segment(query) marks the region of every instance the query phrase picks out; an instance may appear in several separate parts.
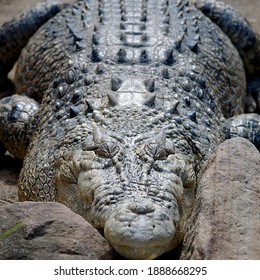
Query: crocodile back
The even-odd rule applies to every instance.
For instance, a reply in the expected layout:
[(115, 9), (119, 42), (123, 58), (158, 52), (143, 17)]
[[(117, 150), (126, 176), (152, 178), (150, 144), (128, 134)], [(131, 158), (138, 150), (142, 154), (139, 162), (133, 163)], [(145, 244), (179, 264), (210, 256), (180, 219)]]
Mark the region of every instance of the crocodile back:
[[(245, 76), (241, 60), (235, 48), (227, 37), (218, 27), (187, 1), (164, 0), (136, 1), (120, 0), (101, 1), (78, 1), (72, 8), (66, 9), (43, 25), (31, 39), (21, 54), (16, 73), (16, 85), (19, 94), (25, 93), (41, 102), (38, 116), (39, 122), (24, 165), (25, 172), (31, 172), (31, 158), (49, 161), (50, 179), (55, 160), (54, 155), (60, 150), (80, 149), (94, 140), (93, 125), (99, 125), (118, 139), (129, 139), (125, 142), (137, 142), (153, 131), (153, 135), (164, 129), (167, 139), (171, 140), (177, 150), (189, 157), (201, 160), (208, 156), (223, 139), (221, 119), (242, 112), (245, 89)], [(21, 178), (29, 177), (22, 172)], [(42, 152), (37, 148), (42, 146)]]
[[(59, 100), (69, 106), (76, 89), (84, 94), (79, 100), (86, 99), (96, 108), (109, 104), (108, 95), (112, 91), (119, 104), (130, 103), (126, 100), (132, 99), (132, 103), (136, 105), (150, 99), (148, 95), (156, 95), (153, 104), (155, 108), (166, 110), (170, 108), (176, 100), (180, 100), (179, 109), (201, 112), (200, 106), (211, 114), (221, 113), (226, 117), (241, 112), (243, 104), (241, 93), (244, 89), (244, 76), (242, 64), (236, 50), (219, 28), (186, 1), (172, 1), (168, 0), (158, 1), (126, 1), (80, 1), (71, 9), (66, 10), (50, 20), (40, 30), (31, 40), (23, 52), (20, 61), (16, 77), (19, 93), (26, 93), (41, 101), (43, 95), (47, 99)], [(73, 100), (77, 99), (76, 95)]]

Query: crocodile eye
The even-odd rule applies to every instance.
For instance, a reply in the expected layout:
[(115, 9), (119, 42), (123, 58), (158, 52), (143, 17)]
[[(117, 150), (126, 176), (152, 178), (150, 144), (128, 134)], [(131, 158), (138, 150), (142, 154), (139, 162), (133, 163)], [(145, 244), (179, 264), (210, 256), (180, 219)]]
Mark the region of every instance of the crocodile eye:
[(98, 156), (106, 158), (111, 158), (115, 156), (119, 150), (119, 146), (116, 143), (112, 142), (108, 142), (103, 144), (98, 145), (98, 149), (95, 151)]
[(166, 159), (171, 152), (163, 146), (159, 144), (149, 143), (151, 144), (146, 144), (144, 148), (147, 154), (155, 160), (162, 160)]
[(112, 158), (116, 155), (119, 150), (119, 146), (114, 142), (105, 142), (107, 143), (98, 144), (93, 146), (87, 147), (86, 147), (83, 149), (89, 151), (93, 151), (95, 152), (97, 156), (104, 158)]

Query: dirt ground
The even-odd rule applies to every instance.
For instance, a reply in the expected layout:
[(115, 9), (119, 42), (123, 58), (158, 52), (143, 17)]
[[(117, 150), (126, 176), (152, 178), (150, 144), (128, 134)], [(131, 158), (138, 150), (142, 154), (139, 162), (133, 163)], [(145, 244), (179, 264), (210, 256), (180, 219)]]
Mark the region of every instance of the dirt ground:
[[(4, 158), (4, 162), (1, 158), (0, 167), (0, 205), (6, 201), (16, 201), (16, 182), (21, 165), (22, 164), (9, 156)], [(246, 17), (256, 31), (260, 34), (260, 0), (226, 0), (225, 2), (230, 4), (234, 6), (242, 15)], [(0, 0), (0, 27), (5, 22), (11, 19), (16, 15), (23, 11), (27, 10), (36, 3), (41, 1), (37, 0)], [(73, 2), (73, 0), (68, 0), (67, 2)], [(13, 192), (13, 196), (9, 194)]]

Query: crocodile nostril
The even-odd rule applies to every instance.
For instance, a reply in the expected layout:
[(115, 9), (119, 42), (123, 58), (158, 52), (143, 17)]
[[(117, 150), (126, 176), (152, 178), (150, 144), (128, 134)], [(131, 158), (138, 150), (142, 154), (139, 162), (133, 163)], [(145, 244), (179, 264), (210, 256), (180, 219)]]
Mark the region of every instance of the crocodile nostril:
[(148, 205), (133, 204), (129, 204), (128, 207), (128, 209), (134, 213), (143, 215), (145, 214), (154, 212), (155, 210), (154, 206), (150, 204)]

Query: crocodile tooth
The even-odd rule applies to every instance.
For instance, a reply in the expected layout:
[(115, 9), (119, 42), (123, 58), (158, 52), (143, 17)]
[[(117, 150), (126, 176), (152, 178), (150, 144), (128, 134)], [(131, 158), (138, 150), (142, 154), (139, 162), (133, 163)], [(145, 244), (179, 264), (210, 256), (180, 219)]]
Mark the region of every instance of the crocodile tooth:
[(107, 94), (108, 100), (110, 105), (112, 106), (116, 106), (118, 103), (118, 102), (117, 98), (115, 94), (111, 92), (110, 92), (108, 93)]
[(117, 77), (112, 77), (111, 80), (111, 90), (113, 91), (117, 91), (120, 87), (122, 83), (122, 80)]
[(144, 83), (146, 90), (150, 92), (154, 92), (155, 86), (155, 78), (150, 78), (152, 79), (148, 79), (144, 81)]

